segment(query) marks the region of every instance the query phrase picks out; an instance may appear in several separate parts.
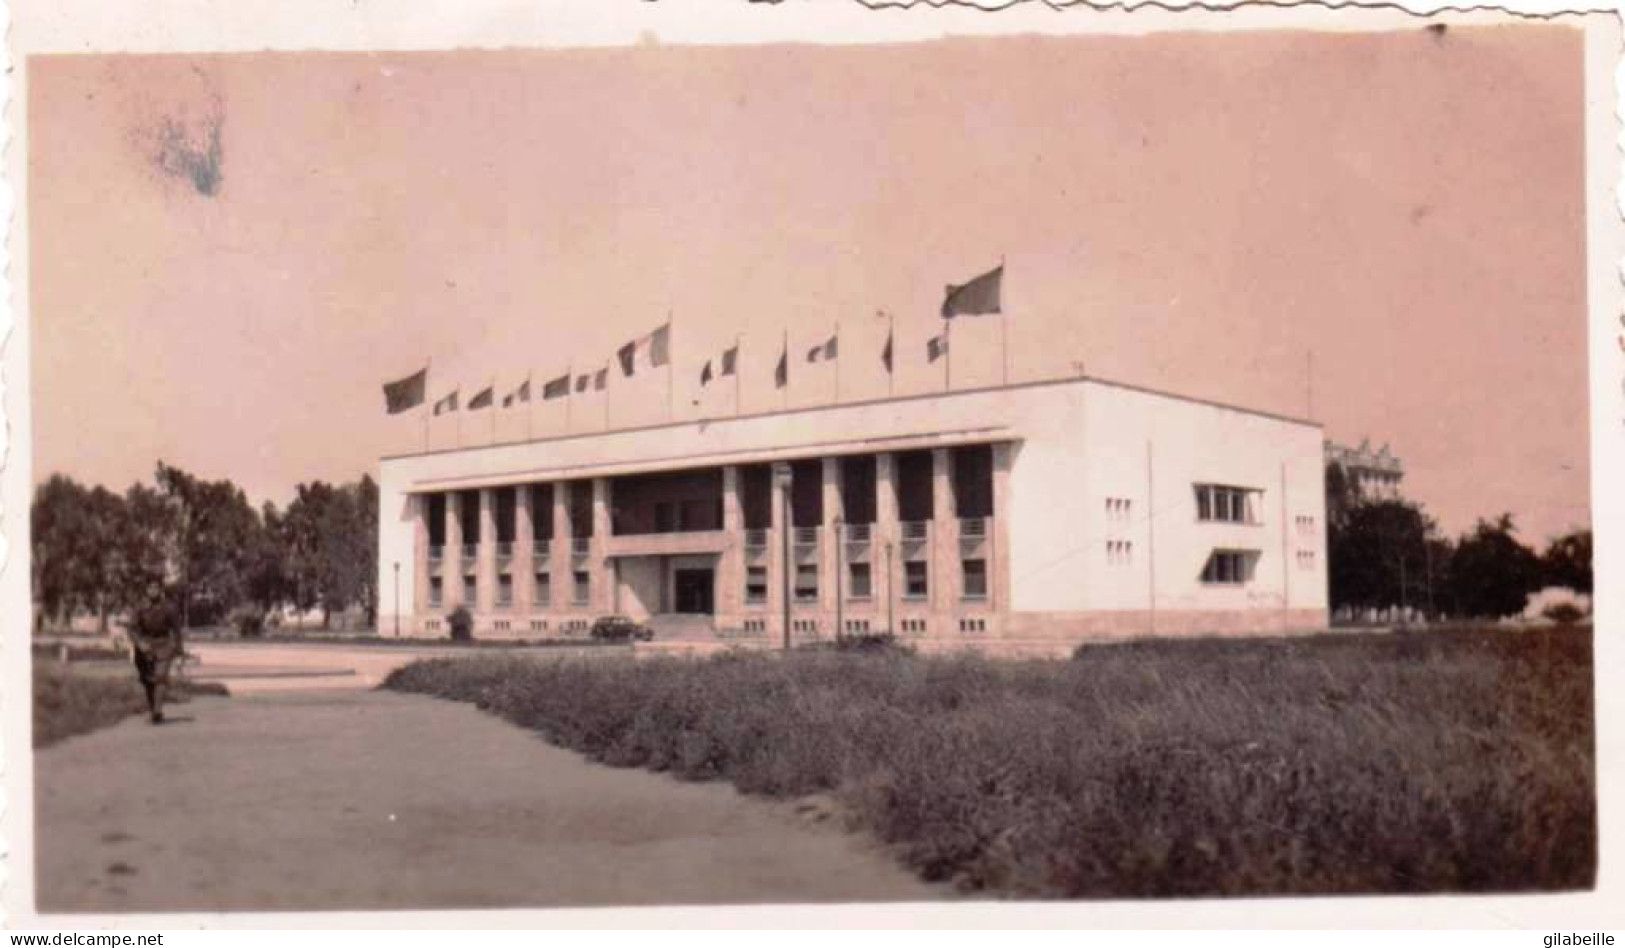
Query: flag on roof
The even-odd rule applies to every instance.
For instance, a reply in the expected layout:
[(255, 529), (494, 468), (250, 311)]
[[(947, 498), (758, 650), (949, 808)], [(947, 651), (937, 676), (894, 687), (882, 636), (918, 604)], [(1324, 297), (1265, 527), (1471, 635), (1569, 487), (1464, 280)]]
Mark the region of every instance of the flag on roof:
[(788, 344), (786, 339), (780, 358), (775, 369), (775, 388), (782, 389), (787, 386), (788, 378)]
[(1001, 313), (1001, 296), (1003, 268), (1002, 264), (962, 285), (948, 285), (941, 311), (942, 318), (948, 319), (962, 315), (980, 315)]
[(570, 375), (567, 373), (545, 383), (543, 389), (542, 397), (544, 401), (564, 397), (569, 394)]
[(807, 356), (807, 362), (812, 363), (832, 360), (838, 356), (838, 334), (832, 336), (827, 340), (809, 350)]
[(433, 409), (433, 414), (437, 416), (444, 413), (458, 410), (459, 391), (454, 389), (452, 392), (435, 403)]
[(700, 384), (702, 388), (709, 384), (712, 378), (712, 363), (708, 359), (702, 370), (700, 378)]
[(669, 319), (664, 325), (645, 335), (623, 345), (617, 351), (617, 358), (624, 376), (629, 377), (634, 376), (640, 354), (651, 368), (663, 366), (669, 364), (669, 348), (671, 324)]
[(608, 370), (607, 364), (605, 367), (598, 370), (594, 373), (594, 382), (593, 386), (595, 390), (601, 391), (607, 388)]
[(504, 408), (510, 407), (517, 403), (528, 403), (531, 397), (530, 380), (527, 376), (527, 379), (515, 390), (505, 396), (502, 403)]
[(888, 334), (881, 356), (881, 360), (887, 373), (893, 373), (893, 348), (894, 342), (893, 335), (893, 331), (889, 329)]
[(928, 340), (927, 347), (928, 362), (934, 362), (946, 355), (948, 351), (948, 339), (946, 334), (940, 334)]
[(472, 411), (491, 407), (494, 401), (494, 386), (488, 386), (476, 394), (468, 403), (468, 410)]
[(739, 345), (736, 341), (734, 346), (724, 351), (721, 358), (721, 365), (719, 376), (724, 377), (735, 375), (737, 370), (737, 360), (739, 352)]
[(391, 415), (400, 413), (422, 404), (426, 399), (427, 376), (427, 367), (396, 381), (386, 383), (383, 387), (384, 396), (386, 401), (386, 412)]

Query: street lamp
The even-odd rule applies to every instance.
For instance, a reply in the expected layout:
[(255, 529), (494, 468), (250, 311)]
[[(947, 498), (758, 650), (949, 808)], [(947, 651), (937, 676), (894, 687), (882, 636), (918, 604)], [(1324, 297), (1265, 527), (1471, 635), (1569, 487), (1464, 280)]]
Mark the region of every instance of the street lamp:
[(393, 563), (394, 583), (393, 587), (394, 609), (394, 637), (400, 637), (399, 581), (400, 564), (398, 560)]
[(838, 641), (844, 635), (844, 593), (843, 589), (844, 553), (843, 518), (838, 515), (833, 519), (834, 536), (832, 540), (836, 546), (836, 562), (835, 581), (836, 603), (837, 614), (836, 619), (835, 636)]
[(888, 538), (884, 543), (886, 558), (887, 629), (887, 635), (895, 635), (894, 616), (895, 587), (893, 567), (893, 542)]

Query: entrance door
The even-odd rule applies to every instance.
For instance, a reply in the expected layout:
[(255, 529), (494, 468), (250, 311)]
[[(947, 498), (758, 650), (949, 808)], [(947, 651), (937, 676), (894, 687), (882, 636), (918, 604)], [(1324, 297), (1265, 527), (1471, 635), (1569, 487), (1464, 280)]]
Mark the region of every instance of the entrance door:
[(676, 613), (691, 614), (714, 614), (714, 569), (674, 569), (674, 604)]

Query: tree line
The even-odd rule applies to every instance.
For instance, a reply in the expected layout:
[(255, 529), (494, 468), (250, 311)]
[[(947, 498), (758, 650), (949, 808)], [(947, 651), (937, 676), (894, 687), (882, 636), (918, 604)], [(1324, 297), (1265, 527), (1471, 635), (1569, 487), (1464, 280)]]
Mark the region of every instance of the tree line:
[(269, 500), (257, 511), (240, 488), (229, 480), (209, 481), (159, 461), (152, 484), (136, 483), (121, 495), (101, 486), (89, 487), (58, 473), (36, 489), (32, 505), (32, 578), (37, 627), (68, 624), (76, 615), (94, 615), (105, 632), (112, 617), (159, 605), (170, 607), (185, 628), (230, 621), (244, 632), (258, 632), (269, 617), (290, 606), (302, 613), (320, 609), (324, 629), (335, 614), (359, 606), (369, 627), (376, 621), (378, 490), (370, 476), (338, 486), (319, 481), (298, 485), (294, 499), (281, 511)]
[(1592, 593), (1592, 532), (1584, 529), (1556, 538), (1540, 553), (1519, 541), (1511, 514), (1481, 520), (1457, 538), (1445, 537), (1421, 505), (1409, 500), (1365, 497), (1357, 484), (1335, 461), (1326, 467), (1329, 591), (1331, 609), (1360, 611), (1407, 608), (1433, 618), (1493, 619), (1522, 613), (1531, 594), (1549, 586), (1563, 586), (1588, 596)]

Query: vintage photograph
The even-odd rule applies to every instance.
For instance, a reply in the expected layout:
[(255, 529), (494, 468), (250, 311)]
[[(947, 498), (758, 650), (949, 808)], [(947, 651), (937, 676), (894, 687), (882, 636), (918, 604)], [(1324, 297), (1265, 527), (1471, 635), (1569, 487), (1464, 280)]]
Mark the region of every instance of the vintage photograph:
[(1166, 28), (918, 38), (489, 48), (35, 53), (25, 58), (27, 302), (27, 389), (29, 501), (4, 526), (32, 603), (8, 625), (31, 656), (32, 849), (26, 871), (40, 915), (81, 915), (1590, 892), (1598, 878), (1589, 373), (1593, 214), (1588, 155), (1617, 157), (1588, 121), (1588, 91), (1613, 94), (1587, 47), (1593, 18), (1332, 16), (1286, 28)]

